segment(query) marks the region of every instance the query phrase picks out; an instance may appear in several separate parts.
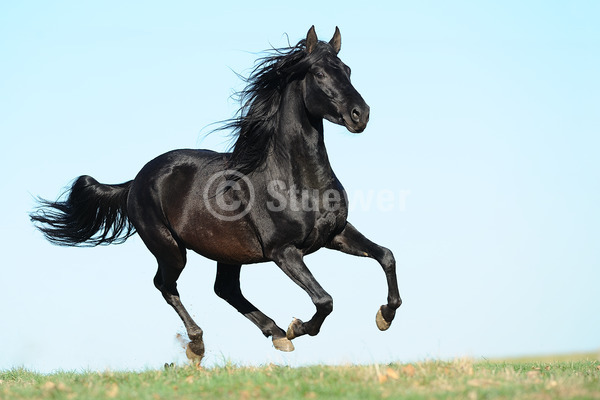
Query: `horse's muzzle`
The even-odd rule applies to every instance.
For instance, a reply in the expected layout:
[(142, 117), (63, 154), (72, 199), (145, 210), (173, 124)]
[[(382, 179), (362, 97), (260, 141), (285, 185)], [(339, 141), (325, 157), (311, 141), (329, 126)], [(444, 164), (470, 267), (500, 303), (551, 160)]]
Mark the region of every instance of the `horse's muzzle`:
[(366, 127), (369, 120), (370, 114), (370, 108), (366, 103), (362, 105), (355, 105), (352, 109), (350, 113), (350, 118), (343, 118), (344, 124), (350, 132), (355, 133), (360, 133), (364, 131)]

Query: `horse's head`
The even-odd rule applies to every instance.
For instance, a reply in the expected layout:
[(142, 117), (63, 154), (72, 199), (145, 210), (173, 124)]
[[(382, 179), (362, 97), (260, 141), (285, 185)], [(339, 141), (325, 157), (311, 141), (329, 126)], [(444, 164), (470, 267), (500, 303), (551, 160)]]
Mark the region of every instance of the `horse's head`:
[(314, 116), (327, 119), (331, 122), (345, 126), (350, 132), (357, 133), (364, 131), (369, 120), (370, 109), (362, 97), (353, 86), (350, 80), (350, 68), (337, 57), (341, 47), (341, 35), (337, 26), (333, 38), (328, 42), (319, 41), (313, 25), (308, 32), (305, 44), (305, 50), (311, 63), (303, 80), (303, 89), (304, 101), (307, 111)]

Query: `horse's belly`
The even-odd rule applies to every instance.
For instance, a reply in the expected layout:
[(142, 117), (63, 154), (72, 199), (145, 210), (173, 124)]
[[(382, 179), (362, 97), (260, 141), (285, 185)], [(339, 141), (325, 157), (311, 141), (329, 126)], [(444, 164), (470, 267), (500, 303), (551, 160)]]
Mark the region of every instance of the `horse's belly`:
[(205, 215), (204, 218), (200, 219), (195, 223), (188, 221), (178, 234), (183, 241), (186, 247), (201, 255), (216, 261), (231, 264), (247, 264), (265, 261), (261, 244), (260, 243), (254, 232), (246, 222), (242, 220), (233, 222), (223, 221)]

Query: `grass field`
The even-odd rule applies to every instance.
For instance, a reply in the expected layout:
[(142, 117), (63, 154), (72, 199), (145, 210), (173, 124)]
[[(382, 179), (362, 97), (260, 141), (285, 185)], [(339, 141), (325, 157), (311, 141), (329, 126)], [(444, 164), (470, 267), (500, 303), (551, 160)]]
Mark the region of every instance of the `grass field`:
[(136, 372), (102, 372), (76, 373), (66, 372), (44, 375), (18, 369), (0, 372), (0, 399), (230, 399), (370, 399), (374, 398), (439, 399), (600, 399), (600, 363), (596, 354), (557, 361), (553, 358), (530, 360), (490, 361), (476, 362), (466, 359), (447, 362), (437, 361), (403, 364), (356, 366), (315, 366), (296, 368), (270, 365), (258, 368), (242, 367), (230, 365), (207, 369), (193, 366), (171, 367), (156, 371)]

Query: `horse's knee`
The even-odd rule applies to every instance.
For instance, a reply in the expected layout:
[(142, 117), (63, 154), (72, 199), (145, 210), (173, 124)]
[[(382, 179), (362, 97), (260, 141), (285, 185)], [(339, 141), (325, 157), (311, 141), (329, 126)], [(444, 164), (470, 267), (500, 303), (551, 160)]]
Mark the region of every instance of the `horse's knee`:
[(159, 270), (155, 276), (153, 280), (154, 285), (159, 291), (163, 291), (161, 290), (162, 286), (162, 278)]
[(226, 298), (230, 297), (231, 290), (226, 287), (226, 286), (221, 284), (217, 281), (214, 286), (214, 291), (217, 296), (223, 299), (228, 299)]
[(391, 250), (388, 249), (382, 246), (383, 254), (380, 261), (380, 262), (385, 269), (395, 269), (396, 263), (395, 258)]
[(241, 292), (239, 289), (230, 284), (216, 280), (214, 287), (214, 291), (217, 296), (225, 300), (230, 299), (235, 296), (239, 295)]
[(333, 310), (333, 301), (332, 297), (328, 295), (323, 295), (325, 296), (322, 296), (318, 299), (314, 303), (317, 308), (318, 312), (323, 313), (321, 314), (329, 315)]

